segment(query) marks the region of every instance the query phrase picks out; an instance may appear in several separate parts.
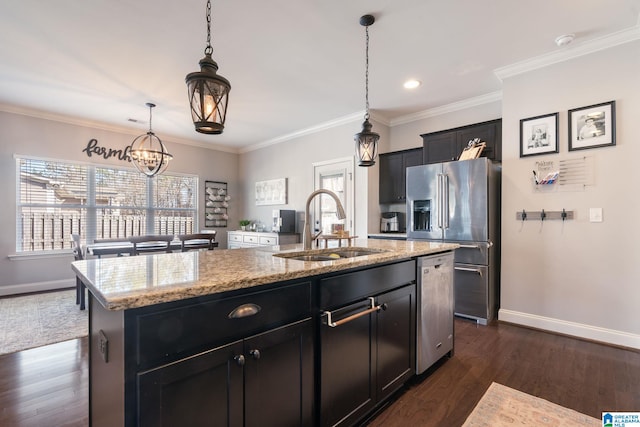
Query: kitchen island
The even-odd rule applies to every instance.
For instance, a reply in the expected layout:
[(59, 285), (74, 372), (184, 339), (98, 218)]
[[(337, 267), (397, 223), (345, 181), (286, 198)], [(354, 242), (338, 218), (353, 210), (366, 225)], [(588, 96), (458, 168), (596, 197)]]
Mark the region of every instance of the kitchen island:
[[(90, 422), (92, 426), (219, 425), (352, 425), (378, 406), (415, 373), (415, 309), (416, 257), (452, 251), (456, 244), (361, 239), (352, 248), (374, 251), (369, 255), (320, 261), (302, 261), (290, 258), (302, 252), (300, 245), (294, 245), (87, 260), (73, 263), (73, 269), (89, 290), (90, 392)], [(348, 354), (337, 354), (331, 351), (342, 346), (348, 347)], [(359, 371), (368, 376), (363, 387)], [(341, 366), (349, 368), (349, 375), (341, 374)], [(347, 390), (352, 384), (363, 393)]]

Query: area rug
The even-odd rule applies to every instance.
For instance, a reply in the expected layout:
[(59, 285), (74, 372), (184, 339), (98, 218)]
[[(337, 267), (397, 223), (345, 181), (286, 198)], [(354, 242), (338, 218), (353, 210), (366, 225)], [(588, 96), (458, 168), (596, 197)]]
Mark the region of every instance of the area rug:
[(5, 354), (86, 336), (88, 332), (88, 318), (86, 310), (79, 310), (79, 306), (75, 304), (75, 290), (65, 290), (24, 296), (8, 297), (0, 299), (0, 354)]
[(602, 421), (597, 419), (539, 398), (502, 385), (494, 382), (490, 386), (463, 425), (463, 427), (502, 427), (525, 426), (583, 427), (587, 426), (602, 427)]

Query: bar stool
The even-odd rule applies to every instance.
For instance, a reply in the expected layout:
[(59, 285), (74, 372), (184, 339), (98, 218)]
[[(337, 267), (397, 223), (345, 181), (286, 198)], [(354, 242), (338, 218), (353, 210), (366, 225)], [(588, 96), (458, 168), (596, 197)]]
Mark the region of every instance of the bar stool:
[[(86, 287), (77, 275), (76, 277), (76, 304), (80, 304), (80, 310), (84, 310), (86, 305), (85, 292)], [(80, 241), (80, 236), (77, 234), (71, 234), (72, 243), (72, 247), (75, 261), (83, 260), (84, 256)]]
[(133, 244), (131, 255), (136, 255), (159, 252), (170, 253), (172, 252), (171, 243), (174, 239), (174, 235), (145, 235), (141, 236), (132, 236), (127, 239)]
[(177, 236), (181, 243), (181, 248), (182, 252), (184, 252), (195, 249), (202, 249), (213, 250), (215, 245), (215, 238), (216, 234), (215, 231), (211, 233), (205, 233), (183, 234)]

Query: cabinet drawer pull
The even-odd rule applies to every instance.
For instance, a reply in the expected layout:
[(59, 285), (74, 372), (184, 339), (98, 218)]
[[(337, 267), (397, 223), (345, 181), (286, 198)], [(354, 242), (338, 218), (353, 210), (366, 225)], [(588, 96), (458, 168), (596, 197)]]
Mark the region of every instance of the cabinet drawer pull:
[(252, 316), (256, 314), (261, 310), (261, 306), (251, 303), (247, 303), (249, 304), (244, 304), (237, 307), (228, 314), (228, 319), (242, 318)]
[(478, 269), (470, 268), (458, 267), (454, 267), (455, 270), (464, 271), (469, 272), (476, 273), (482, 277), (482, 271)]
[(328, 311), (323, 312), (326, 316), (326, 324), (330, 327), (336, 327), (361, 317), (380, 310), (381, 306), (375, 306), (375, 300), (372, 296), (368, 298), (371, 307), (361, 312), (357, 313), (335, 322), (332, 321), (332, 312)]
[(249, 352), (253, 359), (258, 360), (260, 359), (261, 355), (260, 351), (257, 349), (253, 349)]

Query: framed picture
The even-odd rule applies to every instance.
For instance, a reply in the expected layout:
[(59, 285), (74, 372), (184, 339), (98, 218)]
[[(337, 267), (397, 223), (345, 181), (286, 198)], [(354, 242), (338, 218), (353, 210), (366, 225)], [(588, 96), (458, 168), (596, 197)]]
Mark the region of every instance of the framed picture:
[(257, 206), (266, 205), (278, 205), (287, 203), (287, 178), (282, 178), (280, 179), (276, 179), (256, 182), (255, 187), (255, 198)]
[(603, 103), (569, 110), (569, 151), (615, 145), (615, 100)]
[(520, 157), (546, 154), (559, 152), (558, 137), (558, 132), (559, 112), (549, 114), (520, 120)]

